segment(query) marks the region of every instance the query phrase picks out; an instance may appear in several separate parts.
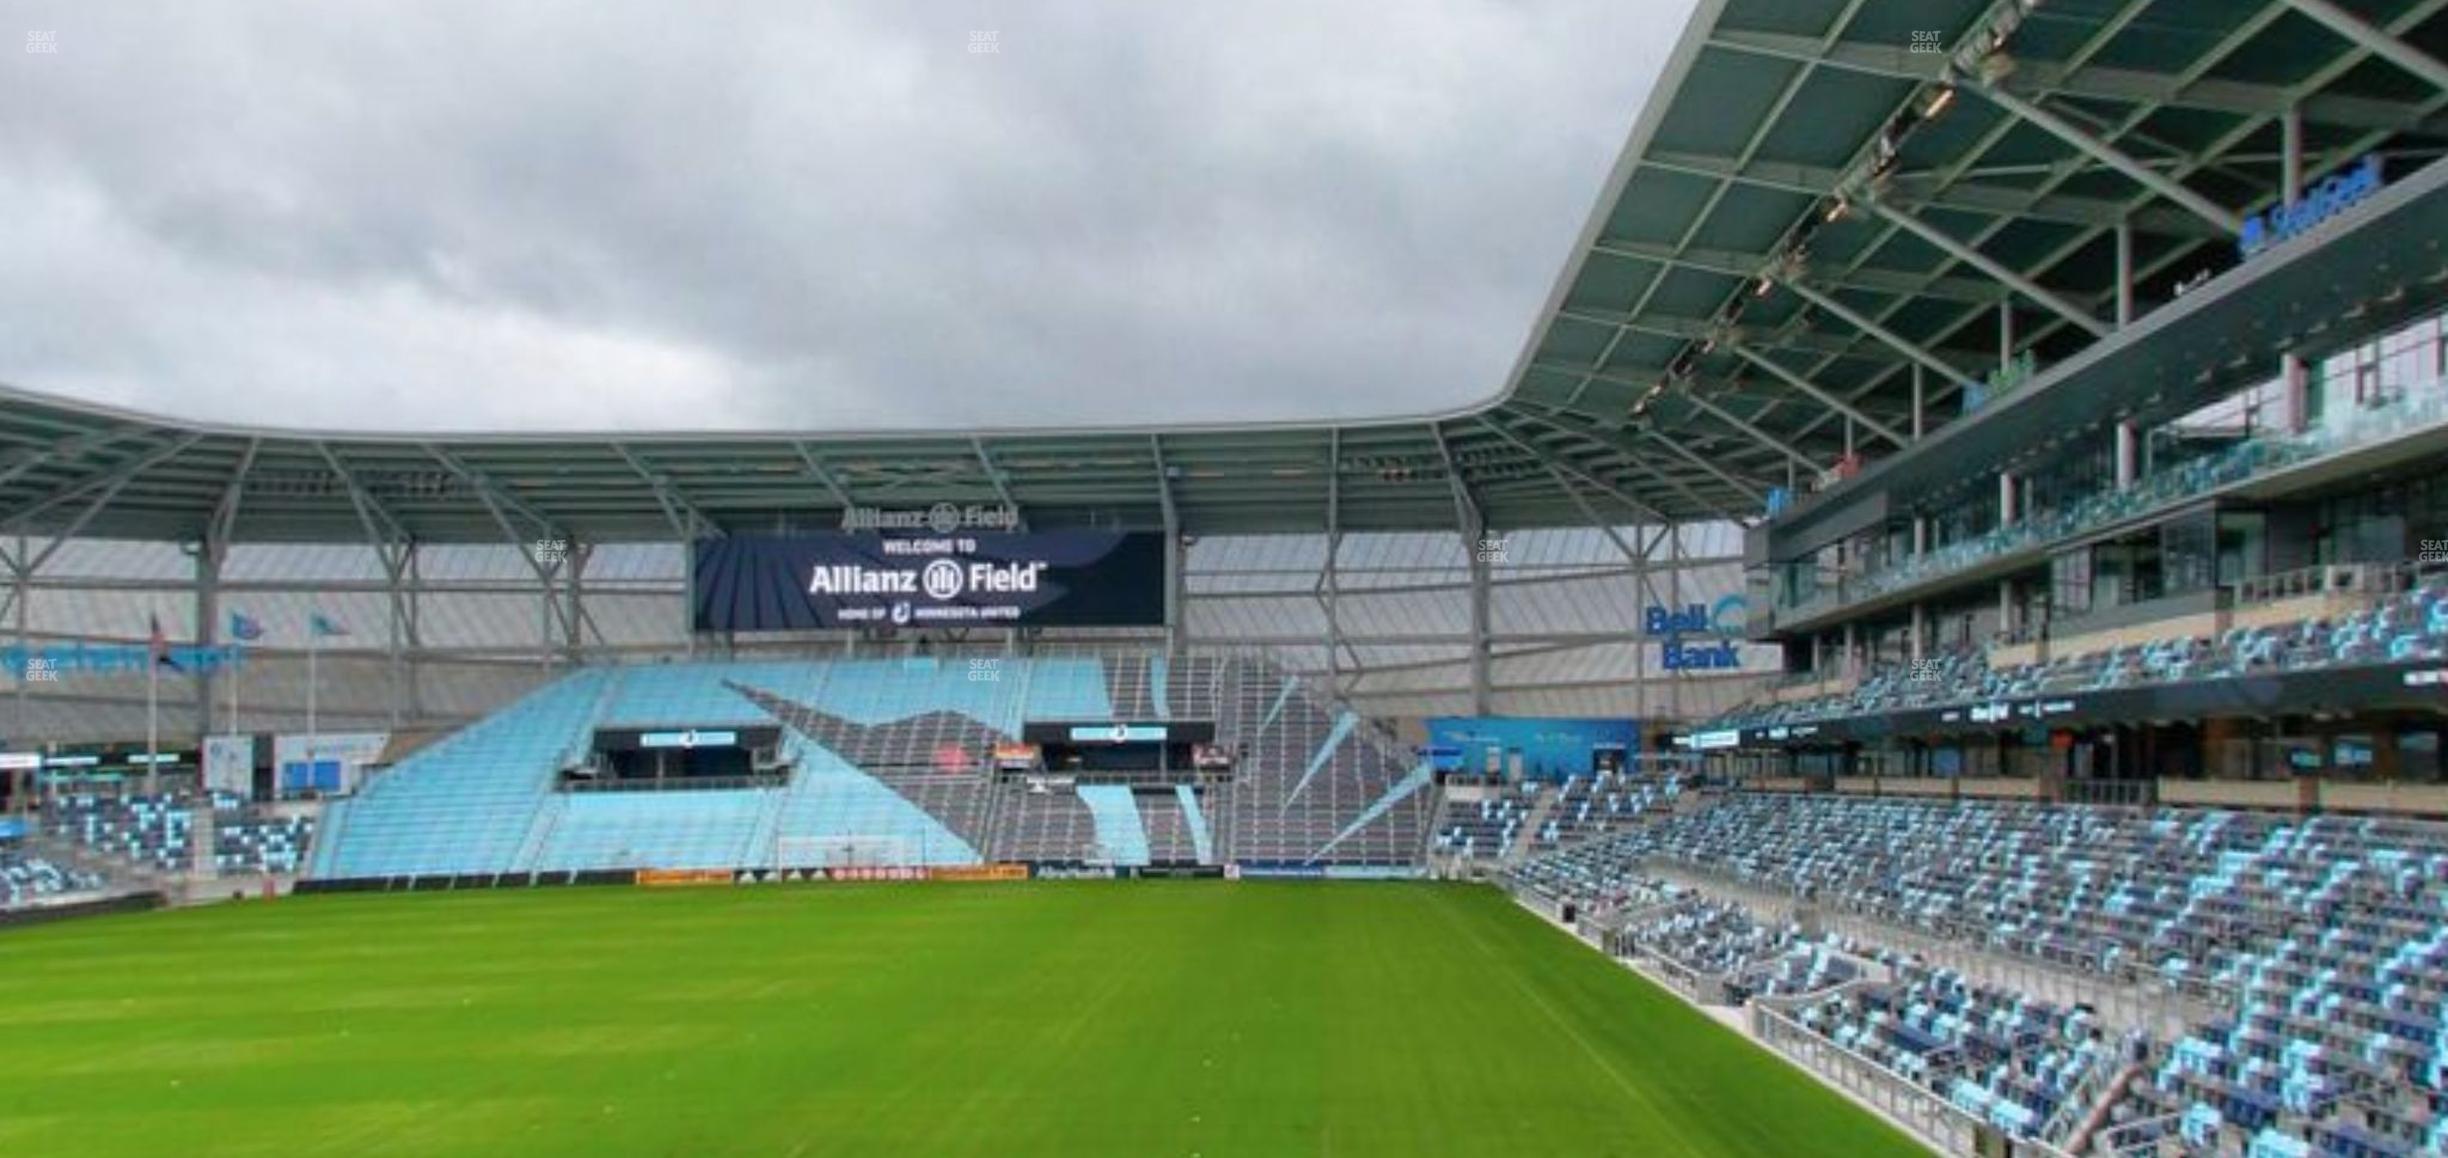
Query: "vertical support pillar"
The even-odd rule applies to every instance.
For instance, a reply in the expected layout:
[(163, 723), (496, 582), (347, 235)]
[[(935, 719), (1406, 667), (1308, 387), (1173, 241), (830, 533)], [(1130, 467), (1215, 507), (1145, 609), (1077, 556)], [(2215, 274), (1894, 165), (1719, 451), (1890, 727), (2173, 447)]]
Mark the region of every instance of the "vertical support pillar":
[(1473, 507), (1465, 529), (1469, 562), (1470, 638), (1469, 672), (1471, 701), (1474, 715), (1491, 715), (1490, 630), (1491, 561), (1482, 546), (1488, 530)]
[[(1684, 569), (1682, 565), (1683, 549), (1679, 525), (1670, 523), (1665, 528), (1669, 546), (1669, 606), (1679, 610), (1683, 605), (1682, 581)], [(1688, 672), (1679, 670), (1672, 674), (1669, 685), (1670, 713), (1679, 724), (1685, 721), (1682, 691)]]
[(2302, 122), (2299, 108), (2291, 105), (2280, 115), (2282, 181), (2281, 202), (2291, 209), (2299, 203), (2303, 188), (2303, 155)]
[[(19, 655), (26, 654), (29, 636), (28, 627), (31, 571), (27, 537), (21, 533), (17, 536), (14, 555), (8, 562), (13, 588), (13, 615), (14, 643)], [(15, 681), (16, 710), (11, 734), (24, 734), (29, 711), (27, 674), (22, 669), (11, 674)]]
[(1998, 310), (1998, 366), (2001, 373), (2008, 371), (2012, 363), (2015, 339), (2011, 298), (2000, 298)]
[(1337, 566), (1341, 536), (1340, 523), (1340, 428), (1329, 428), (1329, 439), (1326, 484), (1326, 553), (1322, 576), (1327, 632), (1329, 680), (1333, 698), (1339, 702), (1342, 698), (1342, 641), (1339, 616), (1339, 579)]
[(386, 666), (390, 687), (388, 696), (391, 727), (396, 731), (401, 727), (404, 703), (409, 697), (415, 673), (406, 669), (405, 644), (409, 630), (409, 618), (403, 579), (413, 547), (404, 543), (380, 548), (381, 561), (385, 572), (388, 613), (386, 619)]
[(2131, 324), (2134, 308), (2134, 279), (2132, 231), (2130, 221), (2120, 220), (2115, 227), (2114, 236), (2115, 243), (2116, 323), (2119, 329)]
[[(199, 648), (211, 648), (217, 637), (219, 606), (219, 576), (226, 546), (214, 536), (208, 535), (199, 545), (194, 564), (194, 605), (195, 641)], [(214, 669), (199, 660), (191, 677), (196, 694), (195, 719), (199, 734), (213, 733), (213, 693), (220, 677)]]
[(2291, 352), (2281, 356), (2282, 406), (2282, 421), (2286, 434), (2302, 434), (2310, 424), (2312, 382), (2309, 366), (2301, 356)]
[(1916, 360), (1911, 366), (1911, 402), (1910, 433), (1916, 443), (1925, 435), (1925, 367)]
[(539, 632), (536, 649), (540, 666), (548, 670), (552, 667), (559, 648), (556, 638), (556, 622), (559, 617), (559, 601), (560, 571), (566, 564), (567, 544), (563, 544), (563, 556), (547, 564), (537, 559), (538, 549), (513, 547), (528, 556), (533, 574), (539, 586)]
[(2138, 428), (2131, 419), (2118, 422), (2113, 428), (2114, 448), (2114, 487), (2120, 491), (2131, 489), (2138, 477)]
[(566, 660), (573, 667), (580, 663), (584, 645), (583, 630), (585, 621), (583, 603), (583, 577), (591, 556), (592, 544), (573, 540), (569, 545), (569, 552), (565, 561), (566, 605), (567, 618), (565, 626)]
[(1163, 523), (1165, 542), (1165, 586), (1164, 618), (1166, 626), (1166, 648), (1168, 656), (1178, 658), (1186, 649), (1186, 550), (1177, 517), (1168, 503)]
[[(688, 515), (687, 528), (680, 545), (683, 574), (683, 609), (685, 629), (684, 653), (687, 658), (694, 659), (697, 645), (696, 614), (697, 600), (695, 554), (695, 516), (693, 511)], [(850, 654), (855, 654), (855, 637), (857, 633), (853, 631), (849, 638)]]
[(2015, 521), (2017, 512), (2017, 486), (2015, 476), (2010, 471), (2000, 471), (1998, 477), (1998, 521), (2001, 528), (2010, 525)]
[[(1656, 640), (1644, 637), (1634, 649), (1635, 681), (1635, 718), (1646, 723), (1650, 713), (1650, 672), (1648, 658)], [(1631, 561), (1634, 573), (1634, 592), (1645, 592), (1649, 590), (1647, 555), (1649, 548), (1643, 544), (1643, 527), (1635, 525), (1632, 537), (1633, 549)]]
[(405, 645), (410, 658), (407, 666), (408, 686), (408, 710), (412, 719), (423, 722), (425, 715), (422, 704), (423, 670), (421, 624), (422, 601), (421, 552), (417, 543), (411, 541), (404, 546), (404, 571), (407, 583), (404, 593), (405, 625)]

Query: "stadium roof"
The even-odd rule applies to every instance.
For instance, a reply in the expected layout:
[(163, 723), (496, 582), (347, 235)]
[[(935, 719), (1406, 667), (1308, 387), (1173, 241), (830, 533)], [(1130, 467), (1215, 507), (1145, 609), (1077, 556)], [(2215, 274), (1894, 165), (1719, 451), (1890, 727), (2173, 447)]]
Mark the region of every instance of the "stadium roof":
[(1876, 458), (1915, 439), (1914, 381), (1921, 380), (1925, 430), (1964, 380), (1999, 364), (2002, 344), (2059, 363), (2117, 328), (2122, 247), (2137, 312), (2173, 297), (2176, 282), (2233, 265), (2237, 221), (2277, 199), (2290, 142), (2307, 178), (2378, 149), (2400, 170), (2435, 156), (2448, 132), (2448, 0), (2362, 0), (2351, 13), (2326, 0), (1703, 0), (1642, 113), (1502, 393), (1460, 413), (1334, 424), (870, 434), (430, 435), (282, 430), (201, 424), (0, 390), (0, 533), (247, 541), (620, 539), (838, 525), (844, 509), (1012, 504), (1030, 527), (1176, 525), (1191, 533), (1537, 526), (1750, 516), (1771, 488), (1828, 467), (1849, 447)]

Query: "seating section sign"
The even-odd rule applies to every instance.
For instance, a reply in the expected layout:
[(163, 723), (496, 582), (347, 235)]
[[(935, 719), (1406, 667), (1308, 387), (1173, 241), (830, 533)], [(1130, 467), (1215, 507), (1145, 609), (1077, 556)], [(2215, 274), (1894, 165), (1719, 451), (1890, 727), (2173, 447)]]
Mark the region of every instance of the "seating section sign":
[(694, 625), (700, 631), (772, 631), (875, 627), (1158, 626), (1164, 622), (1165, 542), (1160, 532), (953, 533), (941, 534), (819, 533), (789, 536), (740, 535), (698, 542), (693, 555)]

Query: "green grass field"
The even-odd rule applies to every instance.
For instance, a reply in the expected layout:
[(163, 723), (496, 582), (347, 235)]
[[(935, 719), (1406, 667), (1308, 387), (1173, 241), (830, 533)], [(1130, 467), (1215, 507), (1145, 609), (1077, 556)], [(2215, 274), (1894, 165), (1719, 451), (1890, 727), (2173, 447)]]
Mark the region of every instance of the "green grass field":
[(1907, 1139), (1742, 1039), (1483, 888), (1402, 884), (1139, 882), (556, 891), (327, 897), (77, 921), (0, 934), (0, 1155), (699, 1155), (1264, 1156), (1917, 1154)]

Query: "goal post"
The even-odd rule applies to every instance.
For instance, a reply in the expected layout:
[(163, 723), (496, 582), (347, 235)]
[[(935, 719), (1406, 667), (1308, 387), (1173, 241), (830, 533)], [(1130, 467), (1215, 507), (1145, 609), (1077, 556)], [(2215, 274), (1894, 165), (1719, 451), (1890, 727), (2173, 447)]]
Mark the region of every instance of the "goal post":
[(904, 836), (885, 834), (843, 834), (823, 836), (778, 836), (775, 842), (771, 866), (776, 871), (815, 869), (904, 866), (923, 863), (923, 844)]

